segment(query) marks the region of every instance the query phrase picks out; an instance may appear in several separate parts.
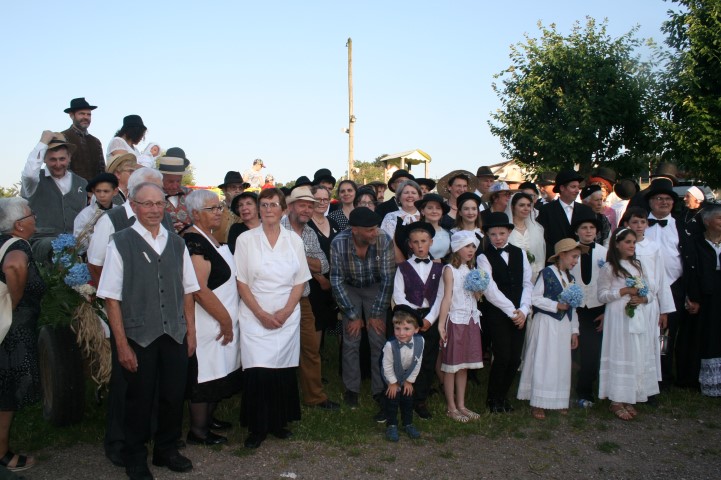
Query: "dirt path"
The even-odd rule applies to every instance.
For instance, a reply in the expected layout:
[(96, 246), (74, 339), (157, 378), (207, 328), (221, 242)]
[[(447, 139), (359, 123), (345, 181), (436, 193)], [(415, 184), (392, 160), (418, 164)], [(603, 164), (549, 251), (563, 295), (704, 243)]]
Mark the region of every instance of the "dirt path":
[[(316, 442), (267, 440), (257, 451), (249, 452), (235, 443), (219, 450), (190, 446), (182, 452), (194, 461), (194, 470), (186, 474), (176, 474), (164, 468), (150, 467), (156, 478), (209, 479), (267, 478), (330, 479), (392, 478), (415, 479), (543, 478), (624, 479), (717, 479), (721, 477), (721, 404), (716, 408), (698, 413), (697, 418), (674, 419), (666, 415), (645, 414), (633, 422), (589, 420), (587, 425), (560, 418), (554, 428), (531, 428), (493, 439), (475, 435), (453, 438), (441, 442), (430, 440), (411, 441), (403, 437), (397, 445), (386, 442), (379, 427), (378, 442), (370, 445), (352, 446), (331, 446)], [(47, 449), (38, 453), (39, 465), (25, 473), (27, 479), (125, 479), (124, 470), (113, 466), (103, 456), (101, 446), (79, 445), (68, 449)]]

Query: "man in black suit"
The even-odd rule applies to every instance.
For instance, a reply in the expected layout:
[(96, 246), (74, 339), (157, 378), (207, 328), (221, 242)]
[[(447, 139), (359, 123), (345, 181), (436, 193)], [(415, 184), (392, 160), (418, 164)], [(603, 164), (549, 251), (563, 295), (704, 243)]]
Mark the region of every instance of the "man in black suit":
[[(399, 169), (394, 172), (388, 182), (388, 188), (395, 194), (396, 187), (406, 180), (415, 180), (415, 177), (407, 171), (402, 169)], [(375, 211), (382, 219), (389, 213), (399, 210), (399, 206), (394, 195), (393, 197), (377, 206)]]
[(584, 178), (579, 174), (571, 169), (557, 173), (553, 192), (559, 194), (556, 200), (543, 205), (539, 210), (537, 220), (544, 228), (544, 236), (546, 244), (546, 254), (547, 258), (553, 255), (555, 244), (563, 238), (573, 238), (573, 233), (571, 226), (578, 218), (595, 216), (590, 207), (575, 201), (580, 191), (580, 181)]

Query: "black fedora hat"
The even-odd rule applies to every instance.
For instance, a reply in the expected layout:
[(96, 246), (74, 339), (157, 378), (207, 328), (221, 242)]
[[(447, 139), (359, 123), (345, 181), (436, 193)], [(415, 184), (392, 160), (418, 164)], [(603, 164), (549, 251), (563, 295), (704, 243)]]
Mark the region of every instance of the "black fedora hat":
[(298, 177), (294, 185), (290, 190), (291, 191), (296, 188), (298, 187), (305, 186), (312, 186), (312, 183), (310, 179), (306, 176), (302, 176)]
[(367, 207), (357, 207), (352, 210), (349, 217), (349, 225), (352, 227), (370, 227), (379, 226), (382, 220), (380, 216), (372, 210)]
[(540, 172), (535, 183), (539, 186), (544, 187), (542, 186), (554, 185), (556, 182), (556, 176), (557, 176), (556, 172), (548, 171), (543, 171), (545, 172)]
[(656, 167), (655, 171), (650, 175), (650, 179), (651, 178), (663, 177), (668, 178), (672, 181), (674, 185), (678, 182), (678, 170), (675, 164), (668, 162), (660, 162)]
[(312, 183), (313, 186), (320, 184), (321, 181), (328, 181), (333, 184), (334, 188), (336, 183), (336, 178), (332, 174), (330, 170), (326, 168), (322, 168), (315, 172), (314, 177)]
[(482, 228), (483, 231), (486, 232), (491, 228), (498, 227), (505, 227), (511, 230), (515, 229), (514, 228), (514, 224), (510, 222), (508, 217), (506, 213), (502, 212), (491, 212), (487, 217), (483, 223)]
[(444, 215), (450, 213), (450, 207), (441, 196), (435, 193), (428, 193), (420, 199), (414, 202), (415, 206), (419, 211), (425, 207), (427, 203), (432, 202), (437, 202), (441, 207)]
[(69, 113), (73, 112), (77, 110), (93, 110), (97, 108), (97, 106), (92, 106), (86, 101), (84, 97), (79, 97), (81, 98), (76, 98), (72, 99), (70, 103), (70, 107), (64, 110), (65, 113)]
[(596, 192), (600, 192), (602, 189), (600, 185), (594, 184), (592, 185), (588, 185), (581, 189), (580, 195), (581, 199), (583, 199), (587, 198), (591, 195)]
[(427, 178), (418, 178), (414, 181), (420, 185), (425, 185), (430, 193), (436, 186), (436, 182), (434, 180)]
[(113, 185), (113, 188), (117, 188), (119, 184), (117, 176), (111, 173), (103, 172), (94, 177), (87, 183), (86, 188), (86, 192), (92, 192), (95, 187), (100, 183), (109, 183)]
[(390, 192), (395, 192), (395, 187), (393, 184), (400, 178), (406, 178), (411, 180), (415, 180), (415, 177), (406, 170), (400, 169), (394, 172), (388, 181), (388, 188), (392, 191)]
[(581, 224), (589, 222), (594, 224), (598, 232), (601, 230), (601, 223), (595, 213), (585, 211), (585, 212), (580, 215), (573, 218), (573, 222), (571, 224), (571, 232), (575, 233), (577, 229)]
[(456, 200), (456, 205), (459, 210), (465, 202), (469, 200), (474, 201), (479, 208), (483, 200), (477, 195), (473, 192), (465, 192), (459, 196)]
[(225, 176), (224, 182), (216, 188), (222, 189), (231, 184), (243, 184), (245, 183), (239, 171), (228, 171)]
[(494, 174), (490, 168), (490, 167), (486, 166), (482, 166), (478, 168), (476, 175), (477, 178), (486, 177), (491, 177), (498, 180), (499, 176)]
[(141, 117), (138, 115), (132, 114), (124, 117), (123, 122), (123, 127), (135, 127), (146, 128)]
[(233, 198), (230, 208), (231, 212), (238, 216), (239, 216), (238, 205), (239, 201), (244, 198), (252, 198), (256, 203), (258, 197), (257, 193), (250, 191), (244, 191)]
[(606, 167), (598, 167), (591, 173), (590, 177), (598, 177), (608, 181), (612, 184), (612, 185), (616, 183), (617, 179), (617, 173), (613, 169)]
[(419, 230), (427, 232), (432, 239), (435, 235), (435, 228), (430, 223), (423, 221), (417, 221), (401, 227), (396, 230), (395, 239), (395, 243), (402, 252), (409, 252), (409, 245), (408, 243), (411, 232)]
[(649, 186), (645, 195), (646, 200), (655, 195), (663, 194), (671, 196), (674, 202), (678, 201), (678, 195), (673, 189), (673, 182), (669, 179), (664, 177), (660, 177), (652, 180)]
[(560, 186), (567, 184), (574, 181), (582, 181), (584, 177), (574, 170), (565, 170), (560, 172), (556, 175), (555, 184), (553, 190), (557, 194), (560, 190)]
[(622, 179), (614, 185), (614, 191), (618, 197), (624, 200), (628, 200), (632, 198), (640, 189), (639, 185), (635, 181), (628, 179)]

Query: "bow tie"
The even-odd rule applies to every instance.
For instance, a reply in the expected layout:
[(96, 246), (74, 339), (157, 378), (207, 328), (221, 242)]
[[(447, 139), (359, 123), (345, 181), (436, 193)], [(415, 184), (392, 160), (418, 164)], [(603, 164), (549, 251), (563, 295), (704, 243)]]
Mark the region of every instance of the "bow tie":
[(652, 219), (648, 219), (648, 223), (649, 227), (653, 226), (657, 224), (661, 227), (666, 227), (668, 223), (668, 220), (662, 220)]
[(500, 248), (496, 248), (497, 252), (501, 253), (504, 252), (509, 252), (509, 250), (508, 246), (507, 246)]
[(174, 194), (167, 194), (166, 196), (166, 200), (170, 198), (170, 197), (177, 196), (181, 196), (185, 194), (185, 192), (181, 191), (178, 192)]
[(412, 348), (413, 346), (413, 342), (411, 341), (407, 342), (399, 342), (400, 348), (405, 347)]
[(430, 258), (422, 258), (424, 259), (419, 258), (415, 258), (415, 263), (421, 263), (427, 264), (431, 262)]

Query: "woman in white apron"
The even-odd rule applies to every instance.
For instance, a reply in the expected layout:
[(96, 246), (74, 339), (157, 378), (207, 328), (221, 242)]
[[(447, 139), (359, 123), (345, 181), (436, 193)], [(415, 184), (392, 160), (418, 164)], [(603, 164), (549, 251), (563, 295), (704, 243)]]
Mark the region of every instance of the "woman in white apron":
[(186, 438), (189, 444), (215, 445), (227, 442), (227, 438), (210, 431), (230, 428), (231, 424), (214, 418), (214, 412), (220, 400), (231, 396), (239, 391), (241, 382), (238, 311), (240, 301), (235, 280), (236, 272), (233, 257), (226, 245), (219, 245), (210, 232), (220, 226), (223, 206), (216, 193), (198, 189), (187, 196), (186, 205), (194, 224), (184, 236), (201, 290), (194, 295), (197, 348), (194, 356), (190, 359), (188, 371), (188, 390), (190, 417), (190, 429)]
[(243, 396), (241, 406), (241, 424), (248, 426), (249, 434), (245, 441), (246, 448), (258, 448), (269, 432), (282, 440), (293, 435), (286, 428), (288, 422), (300, 419), (300, 403), (295, 370), (299, 363), (300, 343), (300, 300), (304, 285), (311, 277), (302, 240), (297, 234), (281, 227), (280, 221), (286, 206), (285, 197), (277, 188), (262, 190), (257, 198), (262, 226), (241, 234), (236, 243), (235, 258), (238, 288), (242, 301), (240, 307), (240, 345), (243, 370)]

